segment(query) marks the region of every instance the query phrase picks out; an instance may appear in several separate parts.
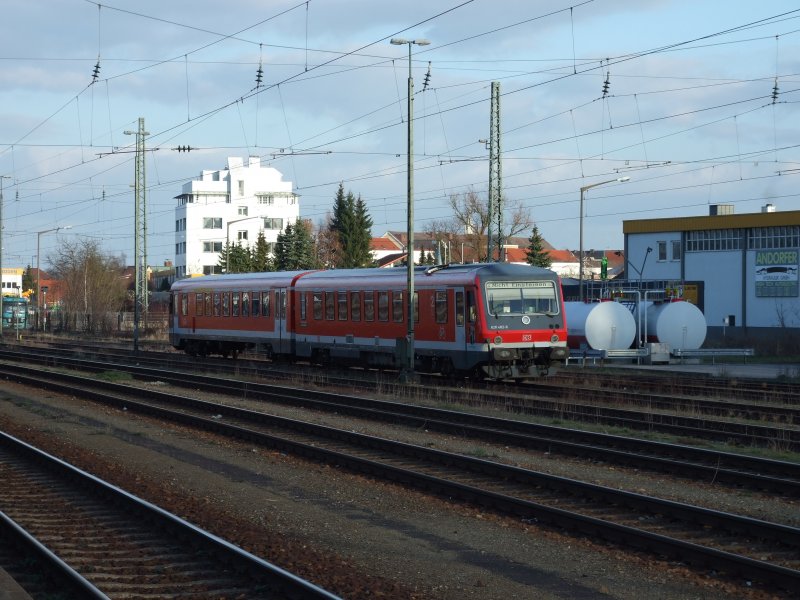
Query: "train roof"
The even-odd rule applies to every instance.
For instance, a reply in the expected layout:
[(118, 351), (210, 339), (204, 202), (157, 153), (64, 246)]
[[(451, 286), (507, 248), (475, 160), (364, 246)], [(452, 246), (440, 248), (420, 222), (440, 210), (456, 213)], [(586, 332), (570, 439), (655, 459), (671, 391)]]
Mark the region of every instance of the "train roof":
[[(273, 287), (288, 287), (293, 285), (298, 288), (328, 287), (334, 282), (338, 285), (350, 283), (357, 285), (392, 286), (407, 280), (407, 268), (379, 268), (337, 269), (310, 271), (265, 272), (206, 276), (180, 280), (172, 285), (172, 291), (187, 291), (218, 287), (235, 288), (246, 288), (257, 283), (268, 283)], [(552, 270), (526, 265), (503, 263), (469, 263), (431, 266), (418, 266), (414, 268), (415, 283), (422, 285), (440, 284), (444, 285), (463, 284), (479, 279), (517, 279), (521, 278), (556, 279), (557, 275)]]

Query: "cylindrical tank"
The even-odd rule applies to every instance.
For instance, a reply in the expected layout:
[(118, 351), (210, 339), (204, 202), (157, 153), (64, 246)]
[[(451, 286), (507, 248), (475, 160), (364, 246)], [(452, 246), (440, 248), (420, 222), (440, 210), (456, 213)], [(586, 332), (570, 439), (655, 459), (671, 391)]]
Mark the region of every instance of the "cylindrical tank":
[(700, 348), (705, 340), (707, 329), (706, 321), (702, 311), (690, 302), (680, 301), (657, 303), (646, 301), (640, 303), (634, 313), (637, 328), (640, 322), (637, 310), (642, 312), (641, 325), (643, 329), (642, 336), (648, 340), (667, 344), (671, 350), (678, 349), (691, 350)]
[(630, 310), (617, 302), (611, 301), (590, 303), (578, 302), (564, 302), (566, 316), (569, 346), (578, 349), (583, 341), (590, 347), (597, 350), (617, 350), (629, 348), (635, 339), (636, 333), (636, 323)]

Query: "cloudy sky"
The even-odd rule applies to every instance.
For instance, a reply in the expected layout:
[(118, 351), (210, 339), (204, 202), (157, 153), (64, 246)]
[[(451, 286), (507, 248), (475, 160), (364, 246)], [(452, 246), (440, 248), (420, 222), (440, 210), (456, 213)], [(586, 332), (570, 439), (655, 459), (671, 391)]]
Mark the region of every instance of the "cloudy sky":
[[(3, 266), (36, 265), (37, 237), (41, 242), (42, 266), (60, 239), (92, 238), (107, 252), (134, 260), (133, 135), (141, 116), (147, 129), (148, 260), (155, 265), (174, 257), (174, 195), (204, 169), (222, 169), (228, 156), (257, 156), (280, 171), (301, 197), (301, 217), (323, 221), (339, 184), (365, 199), (374, 222), (373, 234), (405, 229), (407, 46), (390, 46), (389, 38), (430, 39), (430, 46), (413, 47), (416, 231), (448, 217), (447, 198), (471, 190), (485, 194), (488, 187), (488, 150), (481, 140), (489, 137), (491, 83), (499, 81), (503, 194), (529, 209), (545, 238), (557, 248), (578, 248), (579, 188), (626, 175), (630, 182), (606, 184), (586, 192), (585, 249), (612, 249), (622, 247), (622, 220), (708, 214), (708, 204), (731, 203), (737, 213), (758, 212), (767, 201), (781, 210), (799, 210), (800, 156), (800, 7), (793, 1), (575, 0), (449, 0), (386, 2), (375, 0), (230, 0), (224, 3), (205, 0), (113, 0), (101, 4), (84, 0), (32, 0), (4, 3), (0, 35), (0, 170), (3, 180)], [(39, 236), (39, 232), (69, 225), (70, 229)]]

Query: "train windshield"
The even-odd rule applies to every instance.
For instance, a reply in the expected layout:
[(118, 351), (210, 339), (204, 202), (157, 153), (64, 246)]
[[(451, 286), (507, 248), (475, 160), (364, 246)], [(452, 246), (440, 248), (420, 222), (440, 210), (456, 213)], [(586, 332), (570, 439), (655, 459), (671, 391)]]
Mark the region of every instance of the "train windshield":
[(545, 315), (551, 316), (559, 313), (555, 283), (551, 281), (490, 281), (485, 283), (487, 310), (492, 316)]

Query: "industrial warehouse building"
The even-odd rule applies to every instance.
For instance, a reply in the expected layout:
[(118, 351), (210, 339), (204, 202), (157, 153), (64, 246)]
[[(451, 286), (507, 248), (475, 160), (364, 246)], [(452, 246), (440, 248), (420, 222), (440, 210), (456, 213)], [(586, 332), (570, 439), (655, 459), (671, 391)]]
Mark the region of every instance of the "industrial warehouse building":
[(262, 231), (267, 243), (273, 246), (279, 233), (290, 223), (294, 223), (299, 216), (299, 198), (292, 190), (292, 182), (282, 181), (282, 174), (274, 168), (261, 166), (259, 157), (248, 157), (247, 162), (241, 157), (228, 157), (226, 170), (203, 170), (199, 178), (184, 184), (175, 209), (175, 278), (222, 272), (219, 266), (220, 255), (227, 242), (251, 247)]
[(773, 205), (767, 203), (759, 213), (734, 214), (733, 205), (711, 205), (708, 216), (623, 221), (625, 269), (629, 281), (639, 279), (645, 287), (663, 286), (681, 290), (686, 298), (696, 303), (705, 315), (709, 334), (708, 341), (715, 346), (772, 342), (779, 344), (793, 339), (797, 342), (800, 331), (800, 290), (798, 273), (800, 248), (800, 211), (777, 211)]

